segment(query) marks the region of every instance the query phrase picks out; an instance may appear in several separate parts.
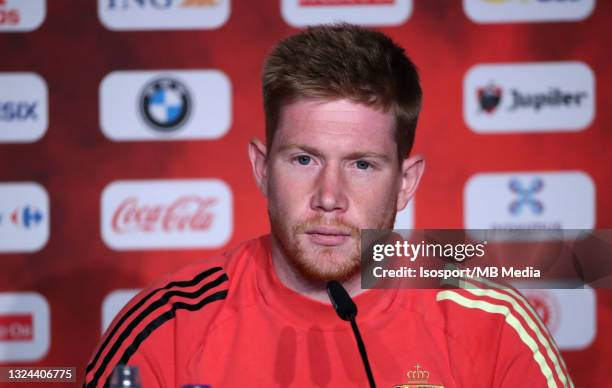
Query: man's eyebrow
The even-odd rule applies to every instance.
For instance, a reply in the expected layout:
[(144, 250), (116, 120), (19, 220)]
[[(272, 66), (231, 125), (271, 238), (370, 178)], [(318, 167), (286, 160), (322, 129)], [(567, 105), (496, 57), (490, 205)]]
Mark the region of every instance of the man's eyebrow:
[(281, 153), (292, 149), (301, 150), (307, 153), (317, 156), (321, 156), (322, 154), (321, 152), (312, 147), (305, 145), (294, 143), (290, 143), (283, 145), (279, 146), (279, 148), (278, 152)]
[[(387, 162), (391, 159), (389, 155), (370, 151), (356, 151), (348, 154), (343, 157), (343, 159), (353, 160), (357, 159), (368, 158), (373, 158), (381, 160), (384, 162)], [(309, 154), (316, 156), (322, 156), (322, 153), (316, 149), (310, 146), (293, 143), (280, 146), (278, 152), (281, 153), (286, 151), (295, 149), (297, 150), (301, 150)]]
[(351, 153), (346, 156), (345, 155), (345, 159), (351, 159), (374, 158), (379, 159), (386, 162), (390, 160), (390, 156), (388, 154), (384, 154), (368, 151), (357, 151)]

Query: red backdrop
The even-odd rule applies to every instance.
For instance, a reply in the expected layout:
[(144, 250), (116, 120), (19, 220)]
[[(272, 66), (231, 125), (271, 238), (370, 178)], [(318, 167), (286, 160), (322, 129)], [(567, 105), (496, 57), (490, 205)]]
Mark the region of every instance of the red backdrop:
[[(137, 288), (198, 258), (213, 255), (268, 230), (264, 199), (258, 192), (251, 175), (246, 149), (247, 142), (254, 136), (263, 137), (263, 116), (259, 74), (265, 55), (276, 42), (296, 30), (283, 20), (279, 1), (234, 1), (228, 21), (220, 28), (208, 30), (130, 31), (110, 31), (99, 22), (96, 1), (48, 0), (46, 17), (41, 27), (29, 33), (0, 33), (0, 72), (38, 72), (48, 83), (49, 127), (42, 139), (29, 144), (0, 143), (0, 182), (36, 181), (47, 190), (50, 202), (50, 235), (45, 247), (34, 253), (6, 252), (0, 255), (0, 292), (34, 291), (46, 297), (50, 307), (51, 336), (49, 352), (40, 360), (31, 362), (7, 362), (3, 365), (78, 366), (78, 380), (83, 378), (83, 368), (100, 337), (101, 303), (112, 290)], [(421, 228), (464, 228), (463, 190), (470, 175), (485, 172), (581, 170), (589, 174), (596, 186), (596, 228), (612, 228), (612, 188), (610, 176), (612, 164), (612, 110), (608, 109), (612, 72), (608, 71), (612, 62), (612, 3), (601, 0), (587, 20), (571, 22), (479, 24), (467, 19), (460, 1), (416, 0), (409, 20), (399, 25), (379, 28), (403, 45), (419, 67), (424, 91), (424, 106), (417, 133), (416, 151), (427, 156), (427, 168), (415, 201), (414, 226)], [(229, 132), (217, 140), (130, 142), (111, 141), (101, 133), (99, 111), (99, 86), (106, 74), (116, 70), (157, 70), (162, 69), (221, 69), (232, 84), (232, 117)], [(470, 67), (482, 63), (548, 62), (568, 60), (586, 62), (596, 76), (595, 120), (584, 131), (485, 135), (472, 132), (463, 120), (463, 78)], [(100, 230), (100, 195), (108, 184), (117, 180), (169, 179), (174, 178), (220, 178), (228, 184), (233, 192), (233, 228), (230, 240), (219, 249), (112, 250), (103, 242)], [(612, 292), (597, 290), (596, 338), (586, 349), (562, 352), (577, 386), (609, 386), (609, 364), (612, 351)]]

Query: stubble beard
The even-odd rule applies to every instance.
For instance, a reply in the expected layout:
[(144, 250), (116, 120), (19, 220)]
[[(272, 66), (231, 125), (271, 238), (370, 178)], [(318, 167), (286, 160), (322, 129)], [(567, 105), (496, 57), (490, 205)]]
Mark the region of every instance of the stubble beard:
[[(314, 282), (325, 282), (331, 280), (345, 281), (357, 275), (361, 267), (360, 249), (361, 251), (360, 228), (338, 219), (329, 220), (321, 216), (317, 216), (293, 226), (285, 225), (283, 214), (276, 214), (268, 208), (268, 211), (272, 233), (278, 243), (281, 250), (290, 265), (305, 279)], [(308, 252), (298, 236), (304, 236), (305, 231), (315, 226), (328, 226), (340, 228), (350, 232), (350, 243), (352, 247), (349, 254), (343, 254), (339, 248), (333, 247), (318, 246)], [(377, 224), (367, 228), (378, 229), (392, 229), (395, 222), (396, 212), (394, 208), (385, 210), (381, 219)]]

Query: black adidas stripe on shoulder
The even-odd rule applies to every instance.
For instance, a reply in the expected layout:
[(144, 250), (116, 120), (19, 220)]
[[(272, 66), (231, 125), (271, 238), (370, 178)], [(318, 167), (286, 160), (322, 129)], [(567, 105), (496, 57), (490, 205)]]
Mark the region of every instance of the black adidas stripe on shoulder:
[[(100, 378), (104, 373), (118, 350), (141, 322), (157, 310), (167, 305), (171, 297), (180, 296), (189, 299), (196, 299), (207, 291), (217, 287), (228, 280), (227, 274), (223, 273), (215, 279), (203, 284), (197, 291), (189, 292), (176, 290), (167, 291), (160, 297), (134, 318), (128, 324), (115, 341), (104, 357), (100, 366), (96, 369), (92, 380), (84, 385), (87, 387), (96, 387)], [(173, 288), (188, 288), (199, 284), (212, 275), (224, 269), (220, 267), (214, 267), (199, 274), (189, 281), (172, 281), (165, 286), (152, 291), (139, 301), (121, 317), (99, 349), (91, 363), (87, 366), (86, 375), (93, 370), (96, 364), (107, 348), (120, 327), (134, 315), (138, 309), (156, 294), (161, 291)], [(174, 302), (170, 310), (162, 314), (147, 326), (141, 333), (137, 334), (135, 339), (122, 356), (121, 363), (127, 363), (142, 341), (150, 335), (152, 331), (168, 320), (173, 318), (177, 309), (186, 309), (193, 311), (200, 309), (208, 303), (226, 298), (228, 290), (221, 290), (192, 305), (182, 302)]]

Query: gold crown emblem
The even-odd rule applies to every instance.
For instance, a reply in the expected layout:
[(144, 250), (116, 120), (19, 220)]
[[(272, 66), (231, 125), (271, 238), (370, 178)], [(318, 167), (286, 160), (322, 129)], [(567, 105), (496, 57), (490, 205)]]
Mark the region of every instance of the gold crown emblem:
[(394, 388), (444, 388), (440, 385), (435, 385), (427, 384), (431, 373), (427, 370), (423, 369), (418, 363), (406, 373), (407, 379), (407, 384), (402, 384), (394, 386)]

